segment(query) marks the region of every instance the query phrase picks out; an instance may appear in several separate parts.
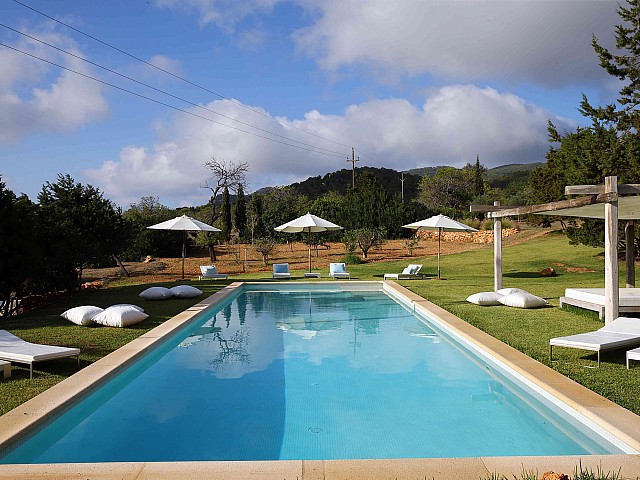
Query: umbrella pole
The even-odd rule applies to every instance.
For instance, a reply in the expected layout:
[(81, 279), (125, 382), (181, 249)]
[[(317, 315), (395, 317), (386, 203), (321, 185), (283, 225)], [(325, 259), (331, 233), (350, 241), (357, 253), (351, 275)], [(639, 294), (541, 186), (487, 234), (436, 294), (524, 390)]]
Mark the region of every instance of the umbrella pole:
[(439, 233), (438, 238), (438, 273), (437, 278), (439, 279), (441, 278), (440, 273), (440, 252), (441, 234), (442, 230), (440, 227), (438, 230)]
[(312, 269), (311, 264), (311, 231), (309, 228), (308, 235), (308, 245), (309, 249), (308, 251), (309, 267), (309, 271), (310, 273)]
[(185, 265), (186, 245), (186, 238), (187, 234), (185, 229), (183, 232), (183, 239), (182, 258), (182, 279), (184, 279), (185, 278), (184, 273)]

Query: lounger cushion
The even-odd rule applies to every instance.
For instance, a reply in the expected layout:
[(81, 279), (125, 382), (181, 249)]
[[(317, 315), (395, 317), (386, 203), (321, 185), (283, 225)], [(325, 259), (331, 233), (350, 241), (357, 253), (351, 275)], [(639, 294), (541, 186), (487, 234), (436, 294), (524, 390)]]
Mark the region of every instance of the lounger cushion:
[(120, 327), (126, 327), (140, 322), (148, 318), (148, 315), (132, 306), (114, 306), (106, 309), (94, 317), (93, 321), (103, 326)]
[(66, 347), (38, 344), (27, 342), (16, 336), (4, 330), (0, 330), (0, 359), (20, 363), (32, 363), (37, 361), (41, 361), (70, 356), (76, 356), (80, 354), (80, 349)]
[(79, 306), (67, 310), (61, 314), (62, 317), (70, 321), (75, 324), (83, 326), (93, 324), (93, 317), (102, 312), (104, 309), (94, 306)]
[(503, 295), (496, 292), (480, 292), (469, 296), (466, 300), (470, 303), (483, 306), (488, 306), (501, 305), (500, 300)]
[(203, 276), (214, 275), (218, 274), (216, 266), (201, 266), (200, 268)]
[(140, 297), (147, 300), (161, 300), (171, 298), (173, 295), (170, 289), (163, 287), (156, 286), (154, 287), (150, 287), (145, 290), (139, 294)]
[(331, 266), (331, 272), (334, 273), (346, 273), (346, 265), (343, 263), (332, 263)]
[(289, 273), (288, 268), (288, 264), (274, 264), (273, 268), (273, 272), (282, 274), (283, 273)]
[(499, 300), (500, 303), (506, 306), (521, 308), (539, 308), (547, 305), (549, 303), (544, 299), (534, 295), (525, 291), (521, 291), (502, 296)]
[(179, 285), (173, 287), (169, 289), (174, 297), (179, 298), (194, 298), (200, 296), (203, 292), (199, 289), (195, 287), (188, 285)]

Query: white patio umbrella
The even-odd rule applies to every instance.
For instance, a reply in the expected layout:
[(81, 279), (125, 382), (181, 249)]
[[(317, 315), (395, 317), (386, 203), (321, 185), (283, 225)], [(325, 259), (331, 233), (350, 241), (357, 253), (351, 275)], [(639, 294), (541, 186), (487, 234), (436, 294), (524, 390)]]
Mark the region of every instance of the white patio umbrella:
[(314, 215), (308, 213), (298, 218), (275, 228), (276, 231), (288, 233), (308, 232), (309, 256), (309, 270), (311, 273), (311, 233), (338, 230), (344, 228)]
[(417, 230), (416, 231), (422, 228), (430, 230), (438, 230), (438, 279), (440, 279), (440, 251), (441, 235), (442, 231), (463, 231), (474, 232), (479, 230), (456, 221), (444, 215), (437, 215), (424, 220), (402, 226), (406, 228)]
[(148, 229), (167, 230), (176, 230), (183, 231), (182, 265), (182, 279), (184, 279), (184, 269), (186, 250), (186, 241), (187, 231), (201, 231), (220, 232), (220, 229), (194, 219), (186, 215), (182, 215), (182, 216), (157, 224), (147, 227)]

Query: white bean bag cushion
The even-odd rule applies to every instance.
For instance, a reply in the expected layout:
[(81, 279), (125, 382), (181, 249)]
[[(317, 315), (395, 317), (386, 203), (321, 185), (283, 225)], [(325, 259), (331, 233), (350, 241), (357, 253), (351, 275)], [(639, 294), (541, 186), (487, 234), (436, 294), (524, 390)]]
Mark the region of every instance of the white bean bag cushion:
[(104, 311), (104, 309), (94, 306), (80, 306), (69, 309), (61, 314), (62, 317), (70, 321), (75, 324), (83, 326), (89, 325), (93, 323), (93, 317), (98, 314)]
[(189, 285), (179, 285), (173, 287), (169, 289), (174, 297), (179, 298), (194, 298), (200, 296), (203, 292), (197, 288)]
[(549, 303), (544, 299), (534, 295), (525, 291), (520, 291), (503, 296), (499, 301), (502, 305), (519, 308), (539, 308), (547, 305)]
[(125, 306), (132, 307), (140, 311), (140, 312), (144, 312), (144, 310), (142, 307), (132, 304), (115, 304), (108, 308), (114, 307)]
[(148, 315), (132, 306), (112, 306), (97, 315), (93, 318), (94, 322), (104, 326), (119, 327), (126, 327), (140, 322), (148, 318)]
[(496, 291), (496, 293), (498, 293), (502, 295), (508, 295), (514, 293), (521, 292), (525, 291), (524, 290), (517, 288), (503, 288)]
[(500, 299), (503, 295), (499, 293), (495, 292), (480, 292), (470, 296), (465, 299), (469, 302), (477, 305), (486, 306), (500, 305)]
[(172, 297), (173, 295), (170, 289), (163, 287), (156, 286), (154, 287), (150, 287), (145, 290), (139, 294), (139, 298), (140, 297), (147, 300), (162, 300), (167, 299)]

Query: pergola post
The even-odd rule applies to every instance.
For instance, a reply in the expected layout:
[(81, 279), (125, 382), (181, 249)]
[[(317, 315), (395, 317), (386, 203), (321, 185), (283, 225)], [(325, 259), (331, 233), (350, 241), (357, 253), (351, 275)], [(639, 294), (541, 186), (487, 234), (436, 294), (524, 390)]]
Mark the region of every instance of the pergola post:
[(632, 220), (627, 221), (625, 226), (626, 262), (626, 288), (635, 288), (635, 253), (634, 249), (635, 231), (635, 222)]
[[(494, 220), (494, 292), (502, 288), (502, 232), (501, 217), (495, 217)], [(499, 207), (501, 202), (495, 201), (493, 206)]]
[(605, 326), (618, 317), (619, 311), (619, 289), (618, 266), (617, 244), (618, 240), (618, 200), (617, 195), (618, 191), (617, 176), (610, 176), (605, 178), (605, 193), (612, 193), (612, 198), (604, 204), (605, 238)]

